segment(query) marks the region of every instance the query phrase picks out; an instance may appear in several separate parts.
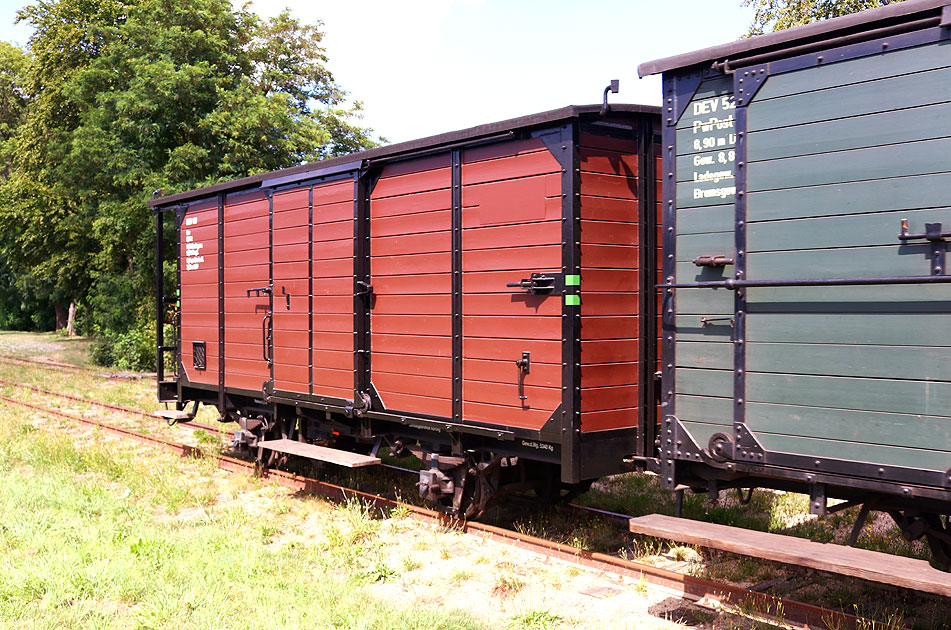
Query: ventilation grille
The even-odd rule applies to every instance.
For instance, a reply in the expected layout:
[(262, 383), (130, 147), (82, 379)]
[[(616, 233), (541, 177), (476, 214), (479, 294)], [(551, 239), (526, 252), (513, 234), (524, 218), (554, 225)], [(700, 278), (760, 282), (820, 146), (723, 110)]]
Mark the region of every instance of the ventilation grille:
[(193, 356), (194, 368), (200, 370), (206, 370), (206, 342), (193, 342), (192, 346), (193, 348)]

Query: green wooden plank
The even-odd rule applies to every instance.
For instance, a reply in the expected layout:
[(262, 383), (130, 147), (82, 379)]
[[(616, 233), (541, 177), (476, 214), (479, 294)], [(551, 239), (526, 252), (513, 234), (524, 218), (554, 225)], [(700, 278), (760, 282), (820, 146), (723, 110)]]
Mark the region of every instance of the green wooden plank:
[[(951, 352), (946, 348), (911, 346), (816, 344), (748, 342), (746, 348), (747, 373), (766, 372), (780, 374), (802, 374), (951, 382)], [(913, 321), (902, 321), (908, 318), (895, 315), (893, 325), (897, 327), (914, 326)]]
[[(861, 116), (840, 120), (818, 122), (756, 132), (748, 134), (747, 159), (748, 163), (767, 160), (930, 139), (948, 135), (947, 122), (951, 116), (951, 103), (938, 104)], [(699, 170), (692, 162), (710, 162), (710, 155), (700, 156), (689, 156), (677, 159), (678, 171), (683, 168), (683, 173), (678, 173), (678, 177), (686, 177), (687, 173)], [(686, 166), (681, 166), (682, 159)]]
[(735, 133), (735, 119), (728, 118), (712, 126), (706, 126), (701, 123), (695, 126), (676, 130), (675, 134), (676, 150), (676, 156), (680, 157), (715, 151), (734, 149), (736, 140)]
[(722, 424), (702, 422), (697, 422), (689, 420), (681, 420), (681, 425), (693, 439), (696, 444), (702, 448), (707, 448), (711, 437), (716, 433), (732, 433), (732, 426), (725, 426)]
[(708, 122), (711, 118), (724, 119), (734, 115), (735, 109), (729, 106), (729, 101), (732, 101), (733, 81), (731, 75), (704, 80), (698, 88), (677, 124), (677, 129), (692, 129), (698, 122)]
[[(747, 342), (802, 343), (827, 343), (896, 346), (924, 346), (951, 347), (951, 314), (946, 312), (922, 314), (840, 313), (759, 313), (751, 309), (746, 320)], [(678, 339), (699, 341), (696, 337), (685, 338), (680, 330), (690, 330), (698, 325), (699, 316), (683, 316), (685, 326), (681, 329), (681, 316), (677, 317)], [(946, 360), (951, 360), (951, 356), (946, 355)]]
[(935, 450), (947, 452), (951, 451), (951, 422), (947, 417), (926, 416), (781, 405), (752, 403), (747, 406), (746, 423), (752, 431), (775, 434), (910, 448)]
[(804, 455), (811, 458), (844, 460), (910, 468), (916, 470), (944, 471), (951, 467), (951, 457), (945, 452), (872, 445), (837, 441), (785, 436), (762, 433), (756, 435), (766, 450)]
[(725, 255), (734, 258), (735, 246), (735, 234), (732, 230), (727, 232), (723, 232), (688, 235), (678, 233), (676, 245), (676, 261), (681, 262), (691, 262), (700, 255)]
[(750, 193), (747, 197), (748, 221), (763, 221), (777, 219), (854, 214), (894, 210), (908, 210), (933, 207), (943, 207), (948, 204), (951, 187), (951, 174), (942, 173), (898, 178), (889, 178), (869, 181)]
[(733, 179), (717, 182), (684, 182), (676, 184), (677, 208), (688, 208), (706, 206), (714, 206), (724, 204), (732, 204), (735, 196), (735, 183)]
[(754, 99), (754, 103), (783, 96), (838, 86), (876, 80), (888, 77), (913, 73), (942, 67), (951, 66), (951, 51), (947, 40), (936, 43), (930, 43), (922, 46), (891, 51), (884, 53), (802, 69), (797, 71), (770, 76), (759, 89)]
[[(950, 171), (947, 156), (951, 150), (951, 138), (936, 139), (888, 146), (859, 149), (809, 156), (782, 159), (750, 164), (748, 168), (748, 188), (751, 192), (837, 183), (883, 179)], [(693, 195), (692, 188), (703, 189), (698, 195), (713, 194), (705, 191), (716, 190), (714, 184), (678, 184), (678, 201), (681, 186), (689, 186), (691, 190), (683, 193)]]
[(707, 342), (682, 342), (678, 340), (676, 344), (676, 363), (677, 367), (712, 369), (733, 370), (733, 344), (726, 342), (721, 343)]
[(749, 373), (747, 380), (747, 401), (758, 402), (897, 413), (904, 413), (939, 416), (951, 413), (951, 383), (824, 376)]
[(677, 262), (676, 269), (677, 281), (681, 283), (689, 283), (713, 281), (720, 281), (734, 277), (734, 266), (730, 265), (723, 267), (709, 267), (707, 266), (699, 267), (691, 262)]
[[(682, 289), (676, 291), (676, 314), (696, 314), (709, 316), (733, 314), (735, 300), (733, 292), (726, 289)], [(691, 263), (691, 268), (696, 269)]]
[(729, 426), (732, 433), (733, 415), (734, 404), (732, 398), (723, 398), (677, 394), (675, 398), (675, 415), (682, 420), (724, 426)]
[(710, 182), (723, 185), (726, 181), (732, 186), (734, 182), (734, 173), (735, 151), (732, 147), (717, 150), (676, 157), (676, 178), (678, 182)]
[(774, 288), (768, 287), (750, 288), (746, 294), (750, 312), (819, 313), (930, 313), (951, 311), (951, 285), (928, 285), (847, 286), (827, 287), (790, 287)]
[(676, 229), (678, 235), (695, 234), (714, 232), (729, 231), (733, 229), (735, 217), (735, 209), (732, 204), (683, 209), (678, 208), (676, 216)]
[[(932, 208), (912, 211), (902, 210), (871, 214), (860, 214), (748, 223), (748, 252), (875, 246), (898, 245), (902, 220), (907, 218), (909, 231), (913, 233), (924, 233), (926, 223), (937, 222), (951, 223), (951, 211), (947, 208)], [(678, 259), (681, 239), (687, 244), (698, 236), (678, 237)]]
[(678, 368), (676, 372), (676, 393), (697, 396), (731, 397), (733, 393), (733, 372), (728, 370), (700, 369)]
[(753, 253), (749, 255), (747, 277), (751, 280), (798, 278), (872, 277), (891, 276), (930, 276), (929, 245), (916, 245), (810, 250), (802, 251)]
[(732, 321), (718, 319), (714, 321), (701, 322), (707, 316), (699, 315), (689, 315), (677, 314), (676, 319), (676, 337), (678, 342), (692, 341), (697, 342), (732, 342), (734, 330)]
[(917, 106), (951, 101), (951, 68), (946, 67), (919, 73), (886, 78), (874, 81), (834, 87), (817, 91), (761, 101), (757, 99), (748, 106), (748, 132), (834, 119), (844, 118)]

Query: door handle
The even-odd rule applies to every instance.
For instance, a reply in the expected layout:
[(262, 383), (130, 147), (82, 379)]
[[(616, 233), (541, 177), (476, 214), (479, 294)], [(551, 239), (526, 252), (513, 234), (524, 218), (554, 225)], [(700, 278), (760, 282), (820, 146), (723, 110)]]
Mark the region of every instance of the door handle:
[(527, 397), (524, 393), (524, 376), (530, 373), (530, 352), (522, 351), (522, 359), (514, 361), (518, 369), (518, 394), (520, 400), (526, 400)]
[(270, 365), (272, 361), (269, 351), (271, 340), (271, 316), (268, 312), (262, 319), (262, 344), (263, 342), (262, 351), (264, 360)]

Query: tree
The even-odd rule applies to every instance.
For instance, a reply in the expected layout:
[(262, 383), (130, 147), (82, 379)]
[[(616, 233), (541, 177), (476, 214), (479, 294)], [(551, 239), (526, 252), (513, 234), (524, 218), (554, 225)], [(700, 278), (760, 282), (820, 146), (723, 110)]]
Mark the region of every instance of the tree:
[(751, 36), (789, 28), (896, 3), (903, 0), (743, 0), (742, 5), (755, 7), (754, 18), (747, 35)]
[(360, 105), (346, 105), (346, 95), (327, 69), (320, 27), (301, 24), (286, 11), (267, 21), (244, 9), (234, 10), (228, 0), (41, 0), (18, 13), (35, 28), (28, 47), (32, 57), (26, 69), (26, 89), (30, 102), (14, 145), (12, 174), (0, 187), (0, 238), (14, 271), (48, 284), (50, 297), (60, 308), (76, 299), (85, 307), (87, 328), (109, 335), (123, 334), (138, 320), (140, 327), (150, 323), (154, 226), (144, 204), (153, 190), (163, 189), (166, 194), (374, 146), (370, 130), (357, 125)]

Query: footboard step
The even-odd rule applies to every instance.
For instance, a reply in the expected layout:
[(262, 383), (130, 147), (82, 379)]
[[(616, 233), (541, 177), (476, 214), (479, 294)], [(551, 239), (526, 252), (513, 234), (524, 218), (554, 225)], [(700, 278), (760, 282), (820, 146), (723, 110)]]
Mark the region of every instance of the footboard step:
[(661, 515), (653, 514), (630, 519), (629, 528), (631, 532), (729, 552), (827, 571), (923, 592), (951, 597), (951, 574), (934, 569), (925, 561), (833, 544), (819, 543), (784, 535), (761, 532)]
[(176, 410), (165, 409), (154, 412), (156, 416), (169, 420), (173, 420), (179, 422), (186, 422), (191, 420), (195, 417), (188, 412)]
[(302, 457), (327, 462), (333, 464), (350, 468), (377, 465), (381, 463), (380, 458), (306, 443), (288, 439), (278, 439), (258, 442), (258, 446), (269, 450), (296, 455)]

